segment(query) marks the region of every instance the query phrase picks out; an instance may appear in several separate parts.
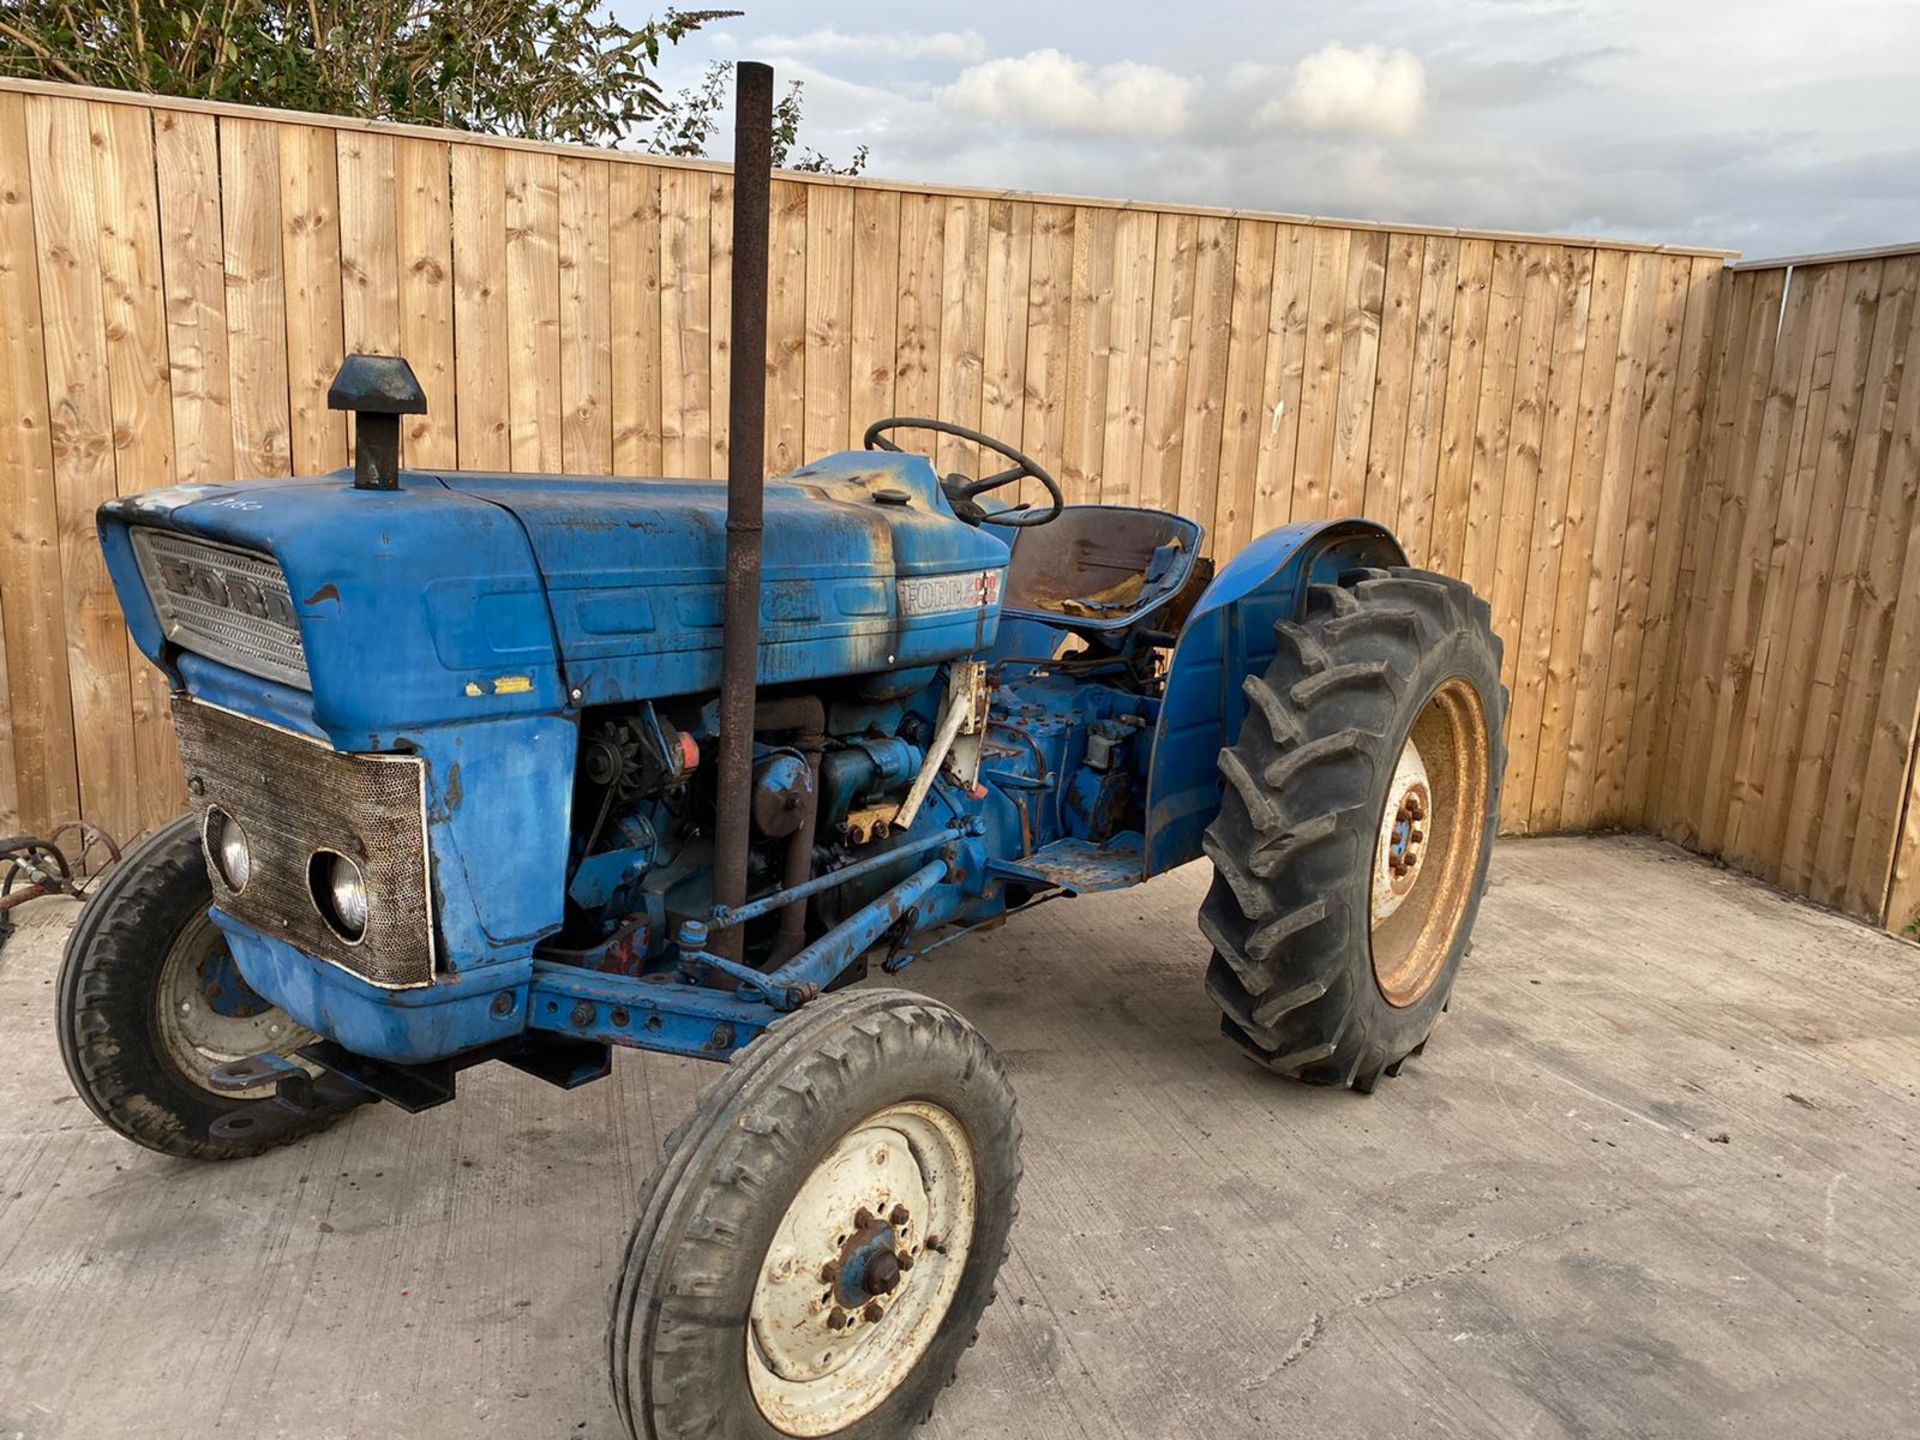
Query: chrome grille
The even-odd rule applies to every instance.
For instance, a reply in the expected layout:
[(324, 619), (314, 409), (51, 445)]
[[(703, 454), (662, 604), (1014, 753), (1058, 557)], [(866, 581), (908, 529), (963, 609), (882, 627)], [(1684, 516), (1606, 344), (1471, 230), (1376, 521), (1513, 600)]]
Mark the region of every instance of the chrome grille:
[[(175, 701), (174, 716), (190, 795), (205, 834), (208, 811), (216, 806), (240, 824), (252, 854), (252, 872), (243, 891), (233, 891), (216, 865), (207, 863), (216, 903), (235, 918), (384, 988), (410, 988), (433, 982), (434, 944), (424, 805), (424, 762), (416, 757), (342, 754), (318, 742), (182, 696)], [(369, 896), (369, 918), (359, 941), (345, 941), (318, 912), (307, 875), (316, 850), (333, 850), (353, 858), (362, 868)]]
[(144, 579), (167, 638), (183, 648), (250, 673), (303, 689), (311, 689), (296, 613), (285, 575), (271, 558), (154, 528), (134, 528), (132, 538)]

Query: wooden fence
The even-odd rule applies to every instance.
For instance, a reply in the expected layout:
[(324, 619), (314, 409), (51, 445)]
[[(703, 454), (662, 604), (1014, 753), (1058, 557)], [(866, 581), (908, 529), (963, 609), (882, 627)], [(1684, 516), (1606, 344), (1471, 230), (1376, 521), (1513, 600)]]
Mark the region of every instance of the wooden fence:
[[(1492, 601), (1513, 696), (1505, 824), (1516, 832), (1659, 824), (1712, 849), (1727, 827), (1687, 827), (1696, 809), (1671, 797), (1704, 774), (1667, 717), (1679, 708), (1711, 743), (1726, 676), (1774, 610), (1700, 644), (1722, 577), (1720, 540), (1748, 513), (1714, 378), (1767, 327), (1725, 319), (1779, 291), (1705, 251), (787, 176), (774, 182), (766, 463), (771, 474), (852, 444), (872, 417), (935, 414), (1007, 437), (1055, 471), (1073, 499), (1165, 506), (1207, 521), (1216, 556), (1287, 520), (1359, 512), (1393, 524), (1417, 561), (1466, 576)], [(0, 830), (82, 814), (126, 836), (176, 811), (178, 779), (158, 676), (128, 647), (92, 536), (92, 509), (107, 496), (168, 484), (327, 470), (346, 462), (350, 434), (323, 394), (343, 352), (403, 352), (428, 390), (429, 413), (406, 430), (409, 465), (717, 477), (726, 469), (731, 182), (725, 167), (39, 85), (0, 83), (0, 398), (16, 421), (0, 428), (0, 600), (6, 709), (0, 719)], [(1907, 751), (1890, 732), (1859, 774), (1905, 788)], [(942, 468), (972, 468), (968, 446), (942, 443)], [(1770, 722), (1738, 753), (1769, 758)], [(1816, 691), (1801, 695), (1793, 724), (1812, 724)], [(1706, 522), (1713, 504), (1737, 512), (1733, 527)]]
[(1688, 501), (1670, 690), (1655, 704), (1667, 731), (1649, 791), (1648, 823), (1678, 841), (1725, 858), (1782, 886), (1911, 933), (1920, 912), (1920, 806), (1915, 805), (1914, 741), (1920, 724), (1920, 365), (1920, 246), (1893, 252), (1735, 267), (1713, 355), (1707, 440)]

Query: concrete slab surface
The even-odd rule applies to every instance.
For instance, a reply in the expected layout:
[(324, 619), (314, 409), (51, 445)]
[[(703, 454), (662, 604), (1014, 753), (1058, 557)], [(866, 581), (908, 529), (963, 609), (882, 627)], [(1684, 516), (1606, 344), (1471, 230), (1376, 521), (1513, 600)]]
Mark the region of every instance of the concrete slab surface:
[[(1455, 1005), (1424, 1056), (1369, 1098), (1305, 1088), (1258, 1072), (1216, 1032), (1193, 917), (1206, 877), (1198, 867), (1136, 891), (1058, 903), (902, 976), (971, 1015), (1011, 1063), (1027, 1133), (1024, 1204), (1000, 1298), (927, 1437), (1080, 1437), (1905, 1436), (1920, 1433), (1920, 951), (1644, 839), (1506, 842)], [(606, 1293), (639, 1183), (709, 1071), (697, 1063), (623, 1054), (610, 1081), (567, 1094), (498, 1066), (468, 1075), (459, 1102), (416, 1118), (377, 1107), (298, 1147), (241, 1165), (198, 1166), (141, 1152), (96, 1125), (66, 1085), (51, 1025), (53, 978), (72, 907), (40, 901), (0, 961), (0, 1440), (196, 1437), (616, 1437), (599, 1351)]]

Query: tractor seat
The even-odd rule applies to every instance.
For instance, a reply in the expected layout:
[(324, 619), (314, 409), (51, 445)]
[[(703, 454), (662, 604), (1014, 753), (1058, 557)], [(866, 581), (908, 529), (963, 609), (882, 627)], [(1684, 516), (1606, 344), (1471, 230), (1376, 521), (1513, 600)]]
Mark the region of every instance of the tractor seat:
[(1004, 613), (1076, 630), (1112, 631), (1133, 626), (1182, 592), (1194, 570), (1203, 533), (1197, 522), (1163, 511), (1099, 505), (1066, 506), (1052, 523), (1013, 532), (1014, 545), (1005, 583)]

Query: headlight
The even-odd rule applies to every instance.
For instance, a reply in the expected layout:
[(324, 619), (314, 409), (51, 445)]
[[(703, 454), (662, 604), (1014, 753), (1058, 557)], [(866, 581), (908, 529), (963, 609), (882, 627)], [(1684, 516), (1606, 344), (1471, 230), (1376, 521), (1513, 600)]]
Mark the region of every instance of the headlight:
[(332, 851), (315, 852), (309, 867), (309, 880), (315, 905), (321, 915), (342, 938), (356, 943), (364, 935), (369, 913), (369, 899), (362, 873), (358, 865), (347, 856)]
[(237, 893), (244, 890), (250, 878), (252, 860), (248, 841), (239, 823), (224, 811), (216, 807), (208, 810), (205, 835), (206, 847), (220, 875), (230, 889)]

